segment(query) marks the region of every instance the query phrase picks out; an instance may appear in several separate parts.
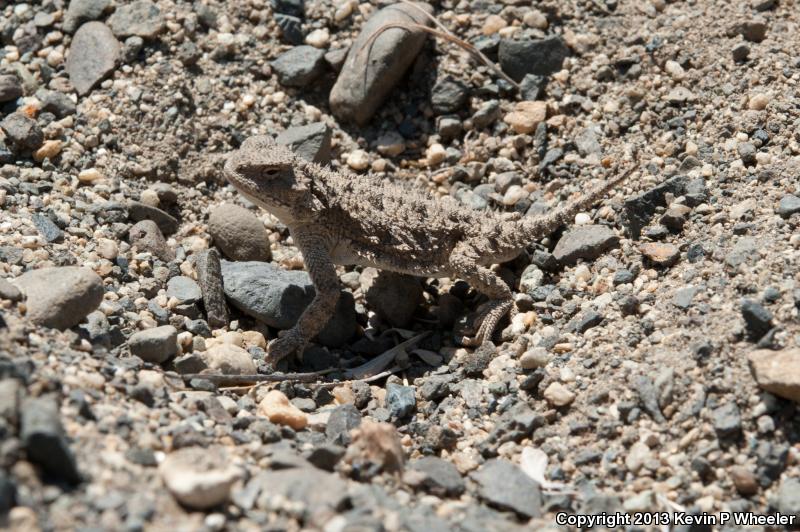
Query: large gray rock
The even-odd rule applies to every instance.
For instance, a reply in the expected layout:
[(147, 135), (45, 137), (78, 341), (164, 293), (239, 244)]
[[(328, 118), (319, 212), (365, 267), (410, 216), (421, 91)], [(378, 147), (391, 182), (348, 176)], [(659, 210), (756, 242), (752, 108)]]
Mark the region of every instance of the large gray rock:
[(614, 231), (603, 225), (586, 225), (575, 227), (567, 231), (561, 238), (553, 251), (553, 255), (556, 260), (564, 264), (574, 262), (580, 259), (592, 260), (598, 258), (601, 254), (617, 245), (619, 240)]
[(202, 294), (200, 286), (191, 278), (184, 276), (175, 276), (168, 280), (166, 294), (168, 298), (175, 297), (181, 303), (186, 303), (191, 304), (201, 300)]
[(488, 461), (478, 470), (469, 476), (479, 485), (478, 495), (490, 504), (504, 510), (510, 510), (528, 518), (540, 517), (542, 500), (539, 484), (527, 475), (518, 467), (512, 463), (501, 459), (493, 459)]
[(553, 36), (544, 39), (536, 40), (521, 40), (505, 39), (501, 40), (498, 51), (499, 62), (502, 70), (518, 83), (528, 74), (547, 76), (561, 70), (564, 59), (570, 55), (570, 51), (562, 37), (558, 36)]
[[(395, 4), (384, 8), (373, 15), (362, 28), (361, 32), (351, 47), (344, 65), (330, 94), (329, 102), (334, 115), (343, 120), (350, 120), (362, 125), (369, 121), (391, 91), (414, 61), (421, 50), (426, 38), (426, 32), (414, 29), (392, 28), (384, 31), (367, 45), (377, 29), (389, 23), (408, 23), (430, 25), (430, 21), (424, 14), (410, 6), (401, 4)], [(426, 12), (433, 14), (433, 8), (428, 4), (419, 2), (414, 4)]]
[(168, 213), (158, 208), (133, 200), (129, 200), (127, 206), (130, 218), (138, 222), (144, 220), (151, 220), (155, 222), (160, 230), (165, 235), (170, 235), (178, 231), (179, 225), (179, 221), (174, 217)]
[[(221, 268), (225, 294), (233, 305), (243, 312), (272, 327), (279, 329), (288, 329), (294, 325), (303, 311), (313, 299), (315, 292), (308, 273), (304, 271), (286, 271), (270, 263), (258, 262), (235, 262), (221, 261)], [(333, 316), (317, 337), (321, 344), (334, 347), (342, 345), (354, 335), (356, 327), (354, 301), (350, 292), (342, 291)]]
[(313, 514), (323, 514), (329, 516), (334, 512), (344, 510), (349, 499), (348, 483), (335, 473), (329, 473), (316, 468), (302, 467), (263, 472), (253, 478), (248, 486), (247, 490), (253, 489), (261, 494), (257, 503), (258, 507), (264, 507), (270, 499), (276, 496), (281, 496), (287, 500), (298, 503), (303, 510), (303, 516), (306, 521), (313, 520)]
[(153, 39), (165, 29), (165, 21), (158, 7), (148, 0), (139, 0), (131, 3), (119, 5), (113, 15), (108, 19), (108, 23), (115, 35), (122, 38), (132, 36), (137, 36), (146, 39)]
[(276, 142), (289, 147), (297, 155), (309, 161), (324, 165), (329, 164), (331, 159), (331, 141), (332, 133), (330, 128), (323, 122), (317, 122), (302, 126), (292, 127), (279, 134), (276, 138)]
[(100, 305), (104, 292), (102, 279), (90, 269), (74, 266), (37, 269), (27, 272), (16, 280), (16, 284), (26, 296), (27, 316), (31, 321), (39, 325), (63, 329), (76, 325), (86, 316)]
[(267, 232), (263, 224), (253, 212), (241, 206), (226, 203), (215, 207), (209, 216), (208, 225), (208, 231), (214, 240), (214, 244), (218, 247), (227, 258), (236, 261), (270, 261), (271, 254)]
[(66, 63), (66, 69), (71, 83), (80, 96), (90, 92), (93, 87), (114, 70), (120, 56), (120, 45), (111, 30), (101, 22), (91, 21), (80, 27), (73, 37)]
[(170, 453), (159, 467), (159, 473), (166, 487), (177, 501), (190, 509), (203, 510), (219, 506), (228, 500), (233, 484), (241, 475), (241, 470), (232, 463), (224, 448), (219, 446), (213, 446), (208, 448), (188, 447)]

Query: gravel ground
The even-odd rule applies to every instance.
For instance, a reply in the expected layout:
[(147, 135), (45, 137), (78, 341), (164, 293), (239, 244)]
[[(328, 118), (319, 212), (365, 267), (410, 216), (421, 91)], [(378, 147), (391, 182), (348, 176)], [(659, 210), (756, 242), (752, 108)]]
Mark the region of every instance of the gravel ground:
[[(484, 0), (423, 6), (317, 1), (44, 0), (0, 6), (0, 525), (15, 530), (571, 530), (556, 517), (609, 513), (666, 512), (671, 530), (711, 530), (678, 522), (680, 516), (743, 512), (800, 517), (800, 134), (798, 111), (800, 20), (793, 0), (664, 2)], [(637, 164), (637, 173), (606, 200), (498, 271), (515, 288), (518, 316), (498, 335), (495, 347), (466, 350), (452, 340), (484, 301), (457, 279), (422, 280), (357, 268), (339, 269), (345, 291), (334, 317), (302, 358), (280, 371), (324, 371), (310, 382), (248, 382), (244, 376), (273, 372), (265, 361), (267, 342), (293, 323), (314, 294), (285, 226), (238, 195), (221, 177), (223, 158), (252, 134), (271, 134), (309, 159), (340, 168), (408, 181), (476, 208), (533, 214), (545, 212), (625, 165)], [(367, 41), (381, 23), (428, 24), (426, 8), (445, 30), (472, 44), (503, 69), (503, 76), (444, 39), (395, 28)], [(765, 530), (728, 522), (715, 530)], [(621, 530), (665, 529), (647, 521)]]

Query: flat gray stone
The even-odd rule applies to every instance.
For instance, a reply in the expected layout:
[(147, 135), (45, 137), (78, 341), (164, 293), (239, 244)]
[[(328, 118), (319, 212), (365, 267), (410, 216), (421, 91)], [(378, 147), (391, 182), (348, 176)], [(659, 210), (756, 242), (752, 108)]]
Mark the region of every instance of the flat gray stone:
[(120, 5), (108, 20), (108, 24), (115, 35), (121, 38), (132, 36), (136, 36), (151, 40), (165, 30), (165, 21), (158, 7), (148, 0), (139, 0), (131, 3)]
[(179, 302), (189, 304), (197, 302), (202, 299), (202, 294), (200, 286), (191, 278), (184, 276), (176, 276), (168, 280), (166, 294), (168, 298), (175, 297)]
[(275, 139), (277, 143), (287, 146), (297, 155), (307, 160), (323, 165), (329, 164), (331, 160), (331, 141), (332, 133), (330, 128), (323, 122), (317, 122), (302, 126), (292, 127), (279, 134)]
[(425, 490), (439, 497), (456, 497), (462, 494), (465, 489), (465, 485), (464, 481), (455, 465), (448, 461), (434, 456), (428, 456), (412, 461), (409, 465), (410, 469), (422, 472), (425, 476), (422, 485)]
[[(385, 30), (367, 46), (377, 29), (388, 23), (409, 23), (430, 25), (430, 20), (417, 10), (407, 5), (395, 4), (379, 10), (364, 25), (359, 35), (351, 47), (337, 80), (331, 91), (329, 102), (334, 115), (341, 120), (353, 121), (360, 125), (366, 124), (377, 110), (414, 61), (421, 50), (427, 35), (424, 31), (395, 28)], [(434, 9), (428, 4), (415, 2), (415, 5), (432, 14)]]
[(552, 36), (544, 39), (534, 40), (501, 39), (498, 50), (498, 58), (502, 70), (518, 83), (528, 74), (543, 76), (548, 76), (561, 70), (564, 60), (570, 55), (570, 51), (562, 37), (558, 36)]
[(791, 194), (787, 194), (779, 201), (778, 213), (781, 217), (788, 218), (796, 213), (800, 213), (800, 197)]
[(12, 149), (18, 152), (29, 152), (37, 149), (44, 143), (44, 136), (42, 131), (36, 121), (20, 113), (11, 113), (0, 122), (0, 128), (5, 132), (6, 140), (10, 142)]
[(24, 446), (27, 459), (31, 462), (39, 465), (48, 474), (74, 484), (81, 481), (74, 455), (65, 436), (60, 417), (59, 406), (54, 397), (49, 396), (24, 399), (21, 407), (20, 436)]
[(128, 340), (128, 344), (131, 354), (137, 356), (146, 362), (159, 364), (168, 360), (177, 353), (177, 332), (176, 328), (170, 325), (166, 325), (137, 332), (131, 335)]
[(23, 90), (21, 82), (17, 76), (12, 74), (2, 74), (0, 77), (0, 103), (14, 101), (23, 95)]
[(527, 475), (518, 467), (512, 463), (501, 459), (488, 460), (478, 471), (474, 472), (469, 476), (478, 484), (478, 495), (488, 503), (500, 509), (513, 511), (527, 518), (540, 517), (542, 500), (539, 484)]
[(304, 520), (310, 520), (315, 513), (327, 514), (344, 510), (349, 498), (349, 492), (347, 482), (336, 473), (329, 473), (316, 468), (302, 467), (263, 472), (253, 478), (252, 482), (256, 484), (261, 493), (257, 501), (257, 506), (263, 508), (267, 506), (267, 501), (278, 494), (293, 502), (302, 503)]
[(17, 279), (16, 284), (26, 296), (27, 318), (39, 325), (61, 329), (65, 329), (78, 324), (86, 316), (100, 305), (104, 292), (102, 279), (90, 269), (74, 266), (44, 268), (27, 272)]
[[(315, 292), (308, 273), (304, 271), (286, 271), (270, 263), (258, 262), (237, 262), (221, 261), (221, 269), (225, 294), (233, 305), (243, 312), (272, 327), (279, 329), (288, 329), (296, 323), (302, 312), (313, 299)], [(353, 295), (343, 290), (331, 319), (318, 336), (318, 340), (321, 344), (334, 347), (341, 346), (354, 335), (356, 326)]]
[(81, 26), (75, 34), (71, 43), (66, 63), (66, 69), (71, 83), (80, 96), (88, 94), (92, 89), (97, 84), (114, 70), (120, 57), (120, 45), (111, 30), (103, 22), (91, 21)]
[(600, 225), (585, 225), (575, 227), (566, 231), (557, 244), (553, 252), (554, 258), (563, 264), (573, 263), (579, 259), (594, 260), (608, 250), (618, 246), (619, 238), (610, 228)]
[(22, 299), (22, 294), (20, 290), (14, 285), (4, 278), (0, 278), (0, 299), (5, 299), (14, 302), (18, 301)]

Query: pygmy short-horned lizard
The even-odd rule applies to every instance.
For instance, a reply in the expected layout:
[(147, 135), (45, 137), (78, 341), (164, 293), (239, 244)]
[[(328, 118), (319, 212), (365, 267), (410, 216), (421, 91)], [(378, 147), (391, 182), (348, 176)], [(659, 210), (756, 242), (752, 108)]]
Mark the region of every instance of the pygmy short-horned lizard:
[(266, 209), (286, 225), (302, 255), (317, 294), (294, 326), (269, 345), (269, 359), (274, 362), (303, 349), (307, 341), (316, 335), (331, 317), (340, 293), (340, 286), (334, 265), (358, 265), (425, 277), (456, 277), (466, 281), (491, 300), (476, 321), (478, 325), (475, 337), (461, 337), (461, 344), (473, 346), (489, 341), (500, 320), (515, 308), (510, 287), (489, 267), (515, 258), (531, 243), (546, 236), (605, 195), (607, 191), (627, 177), (632, 169), (607, 181), (603, 185), (544, 216), (531, 217), (473, 210), (448, 197), (436, 198), (422, 190), (402, 183), (393, 183), (368, 175), (362, 176), (328, 169), (298, 157), (288, 148), (277, 144), (268, 136), (249, 137), (227, 160), (224, 169), (227, 178), (246, 198)]

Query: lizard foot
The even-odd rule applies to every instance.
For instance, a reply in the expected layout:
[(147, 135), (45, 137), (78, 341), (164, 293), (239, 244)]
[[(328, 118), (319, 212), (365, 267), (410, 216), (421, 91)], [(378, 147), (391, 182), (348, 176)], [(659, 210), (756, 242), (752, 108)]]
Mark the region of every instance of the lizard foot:
[(515, 309), (512, 300), (496, 300), (491, 302), (487, 308), (482, 312), (476, 320), (479, 325), (475, 336), (471, 337), (464, 336), (460, 338), (459, 343), (465, 346), (472, 347), (478, 346), (486, 342), (491, 341), (492, 336), (500, 320), (508, 313), (515, 314)]
[(276, 363), (290, 355), (294, 354), (301, 355), (306, 344), (306, 339), (295, 329), (289, 329), (280, 336), (268, 344), (268, 361), (274, 366)]

